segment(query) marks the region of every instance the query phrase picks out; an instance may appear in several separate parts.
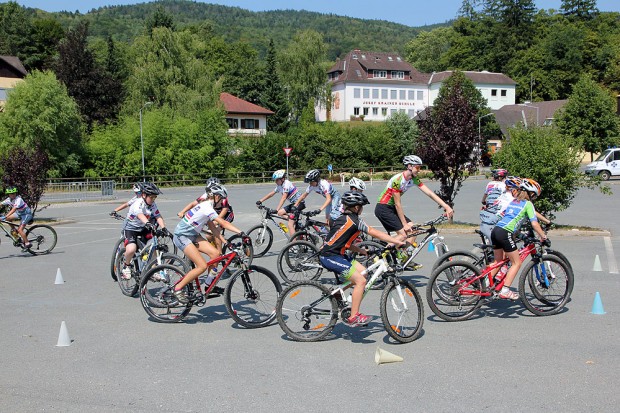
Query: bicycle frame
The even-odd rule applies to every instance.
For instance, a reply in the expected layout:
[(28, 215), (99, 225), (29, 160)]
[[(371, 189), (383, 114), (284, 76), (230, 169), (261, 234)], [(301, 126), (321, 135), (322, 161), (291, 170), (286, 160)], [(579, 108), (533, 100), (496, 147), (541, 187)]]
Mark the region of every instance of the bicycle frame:
[(264, 211), (261, 211), (262, 215), (261, 223), (263, 227), (266, 227), (270, 221), (288, 240), (291, 234), (284, 230), (282, 228), (275, 220), (274, 218), (284, 221), (288, 221), (288, 219), (283, 218), (278, 215), (270, 212), (272, 211), (268, 208), (264, 207), (259, 207)]
[[(443, 253), (448, 252), (448, 248), (444, 241), (444, 237), (439, 235), (439, 232), (434, 225), (446, 219), (442, 214), (441, 216), (434, 220), (420, 225), (414, 228), (413, 234), (408, 235), (407, 238), (425, 234), (427, 234), (425, 238), (414, 248), (413, 252), (406, 262), (402, 264), (402, 268), (406, 268), (426, 245), (432, 243), (435, 247), (435, 253), (438, 257), (442, 254), (437, 247), (438, 245), (442, 245), (444, 249)], [(427, 226), (431, 227), (424, 229), (421, 228)]]
[(19, 242), (21, 239), (18, 235), (14, 236), (11, 231), (7, 231), (7, 230), (4, 225), (5, 224), (6, 224), (13, 230), (17, 233), (17, 229), (19, 226), (19, 224), (15, 224), (8, 221), (0, 221), (0, 227), (5, 233), (7, 237), (11, 238), (12, 241), (15, 246), (18, 246)]

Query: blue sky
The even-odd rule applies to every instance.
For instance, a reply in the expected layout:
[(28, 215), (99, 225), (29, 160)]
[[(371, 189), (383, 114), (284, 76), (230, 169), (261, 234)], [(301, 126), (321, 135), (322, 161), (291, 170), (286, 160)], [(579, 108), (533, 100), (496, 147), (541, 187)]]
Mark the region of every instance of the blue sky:
[[(385, 3), (379, 0), (277, 0), (211, 0), (200, 2), (220, 4), (239, 7), (255, 11), (286, 9), (305, 10), (342, 15), (359, 18), (387, 20), (412, 26), (422, 26), (427, 24), (442, 23), (455, 17), (463, 0), (437, 0), (433, 1), (419, 0)], [(47, 11), (76, 10), (85, 13), (92, 9), (107, 5), (121, 5), (143, 3), (149, 1), (113, 0), (17, 0), (19, 4), (29, 7), (39, 8)], [(620, 11), (620, 0), (598, 0), (597, 5), (600, 11)], [(540, 9), (559, 9), (562, 0), (535, 0), (536, 6)]]

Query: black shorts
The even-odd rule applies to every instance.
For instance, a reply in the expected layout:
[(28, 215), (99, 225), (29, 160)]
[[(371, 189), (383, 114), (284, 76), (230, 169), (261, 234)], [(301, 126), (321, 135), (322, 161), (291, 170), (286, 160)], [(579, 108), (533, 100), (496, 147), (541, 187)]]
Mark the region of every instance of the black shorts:
[(124, 245), (127, 246), (127, 245), (132, 243), (137, 244), (137, 239), (139, 236), (143, 240), (152, 238), (152, 236), (150, 232), (145, 229), (138, 231), (124, 230), (125, 241)]
[[(292, 209), (294, 205), (295, 204), (291, 203), (281, 208), (285, 210), (285, 212), (290, 214)], [(305, 209), (306, 205), (305, 206), (305, 201), (302, 201), (296, 208), (297, 211), (302, 211)]]
[[(396, 232), (402, 229), (403, 226), (398, 216), (396, 211), (396, 207), (391, 205), (383, 204), (378, 203), (375, 208), (375, 215), (388, 233), (393, 231)], [(405, 215), (406, 222), (411, 222), (411, 220)]]
[(512, 233), (509, 232), (503, 228), (495, 226), (491, 233), (491, 241), (493, 245), (494, 249), (502, 249), (506, 252), (512, 252), (518, 249)]

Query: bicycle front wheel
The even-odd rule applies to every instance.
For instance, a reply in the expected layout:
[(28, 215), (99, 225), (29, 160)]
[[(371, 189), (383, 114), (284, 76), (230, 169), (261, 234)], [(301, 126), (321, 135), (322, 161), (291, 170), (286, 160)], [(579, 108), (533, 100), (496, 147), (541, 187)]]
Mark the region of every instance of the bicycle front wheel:
[(558, 314), (569, 300), (573, 287), (574, 279), (572, 271), (567, 267), (563, 260), (551, 255), (544, 255), (538, 260), (529, 262), (522, 271), (519, 281), (519, 294), (522, 301), (526, 308), (535, 315), (542, 316)]
[[(164, 323), (171, 323), (178, 322), (184, 319), (190, 311), (192, 307), (191, 301), (187, 304), (182, 304), (178, 302), (173, 292), (174, 285), (183, 277), (185, 273), (183, 269), (175, 265), (163, 264), (151, 268), (145, 273), (140, 282), (140, 301), (146, 313), (156, 321)], [(191, 296), (191, 288), (188, 288), (188, 296)]]
[(429, 306), (436, 315), (446, 321), (461, 321), (470, 318), (479, 308), (482, 304), (480, 295), (482, 291), (480, 280), (473, 281), (476, 277), (480, 275), (480, 270), (471, 263), (464, 261), (454, 261), (445, 263), (434, 270), (427, 285), (426, 294)]
[(310, 342), (321, 340), (333, 330), (338, 318), (338, 307), (336, 299), (330, 295), (330, 291), (317, 281), (300, 281), (290, 285), (281, 294), (276, 305), (276, 314), (279, 325), (288, 337), (293, 341)]
[(437, 259), (433, 265), (431, 272), (443, 264), (447, 262), (455, 261), (457, 260), (470, 262), (477, 267), (481, 267), (484, 262), (484, 256), (476, 254), (470, 251), (466, 250), (454, 250), (440, 255)]
[(286, 245), (281, 251), (277, 260), (277, 266), (279, 274), (286, 283), (291, 283), (296, 281), (309, 280), (315, 280), (319, 278), (323, 270), (319, 260), (319, 250), (314, 244), (303, 241), (296, 241)]
[(413, 284), (407, 281), (396, 278), (388, 284), (382, 294), (380, 304), (380, 311), (381, 317), (385, 330), (392, 338), (401, 343), (411, 342), (418, 338), (422, 330), (424, 319), (424, 312), (422, 300), (419, 293)]
[(116, 265), (117, 265), (117, 258), (122, 248), (122, 245), (125, 239), (124, 237), (121, 237), (115, 244), (113, 251), (113, 255), (112, 256), (110, 270), (111, 276), (114, 281), (118, 281), (118, 276), (117, 276), (120, 270), (119, 271)]
[(35, 225), (26, 229), (25, 234), (28, 240), (28, 242), (32, 244), (32, 247), (28, 249), (28, 252), (33, 255), (42, 255), (47, 254), (53, 250), (57, 242), (57, 233), (51, 226), (45, 225)]
[(257, 266), (252, 266), (247, 270), (239, 270), (233, 275), (226, 288), (225, 293), (225, 305), (229, 314), (239, 324), (247, 328), (253, 328), (265, 326), (271, 323), (275, 318), (275, 310), (278, 297), (282, 289), (281, 285), (276, 276), (271, 272), (265, 268)]
[(272, 245), (273, 241), (273, 231), (268, 226), (258, 225), (251, 228), (246, 234), (251, 238), (252, 242), (254, 257), (262, 257), (268, 252)]
[(135, 260), (132, 259), (131, 264), (132, 273), (130, 278), (126, 279), (122, 276), (122, 270), (124, 266), (124, 260), (125, 248), (121, 248), (116, 258), (116, 264), (115, 264), (117, 279), (118, 279), (117, 283), (119, 287), (124, 295), (131, 297), (135, 296), (138, 291), (139, 287), (140, 280), (139, 275), (139, 271), (136, 267)]
[(313, 232), (306, 230), (302, 230), (296, 232), (290, 237), (289, 242), (302, 241), (310, 242), (320, 248), (323, 244), (323, 238), (317, 234)]

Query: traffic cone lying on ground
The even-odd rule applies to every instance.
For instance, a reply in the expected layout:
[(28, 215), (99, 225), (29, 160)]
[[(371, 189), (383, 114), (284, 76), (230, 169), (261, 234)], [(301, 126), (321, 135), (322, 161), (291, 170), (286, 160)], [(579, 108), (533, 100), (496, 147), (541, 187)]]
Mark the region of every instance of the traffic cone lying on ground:
[(403, 358), (397, 355), (391, 353), (378, 347), (377, 348), (375, 355), (375, 361), (377, 365), (386, 363), (399, 362), (403, 361)]

